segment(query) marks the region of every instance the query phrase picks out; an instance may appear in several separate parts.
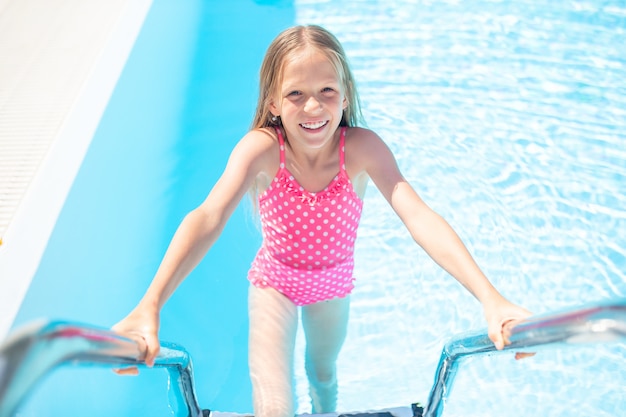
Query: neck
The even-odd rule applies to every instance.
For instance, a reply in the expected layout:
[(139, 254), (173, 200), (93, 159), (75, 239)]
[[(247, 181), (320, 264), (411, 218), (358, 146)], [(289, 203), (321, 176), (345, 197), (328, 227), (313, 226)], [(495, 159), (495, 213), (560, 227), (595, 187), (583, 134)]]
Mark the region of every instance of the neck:
[(287, 132), (283, 131), (285, 134), (285, 143), (287, 152), (287, 160), (290, 161), (292, 166), (296, 167), (300, 167), (304, 169), (314, 169), (320, 167), (326, 167), (330, 162), (335, 163), (338, 152), (338, 146), (340, 139), (340, 134), (341, 128), (336, 129), (331, 138), (324, 143), (319, 147), (309, 147), (296, 139), (290, 141)]

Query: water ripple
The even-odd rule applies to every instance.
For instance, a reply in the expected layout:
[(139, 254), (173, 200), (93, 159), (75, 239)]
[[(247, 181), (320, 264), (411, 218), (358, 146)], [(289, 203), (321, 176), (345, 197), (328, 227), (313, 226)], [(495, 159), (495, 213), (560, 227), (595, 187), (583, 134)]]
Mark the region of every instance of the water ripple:
[[(621, 0), (558, 1), (538, 0), (446, 1), (408, 0), (395, 2), (355, 0), (340, 2), (296, 1), (298, 22), (321, 24), (334, 32), (344, 45), (353, 66), (369, 127), (380, 133), (397, 156), (401, 170), (426, 201), (452, 224), (491, 279), (506, 296), (538, 313), (626, 295), (626, 57), (626, 8)], [(485, 326), (477, 303), (417, 248), (391, 209), (373, 187), (368, 192), (357, 248), (357, 282), (349, 337), (339, 364), (341, 381), (340, 408), (350, 410), (391, 406), (426, 399), (442, 343), (453, 334)], [(508, 358), (473, 361), (468, 371), (460, 371), (449, 415), (478, 416), (500, 412), (508, 416), (534, 414), (537, 402), (547, 404), (550, 416), (571, 415), (571, 410), (581, 410), (577, 415), (611, 416), (626, 408), (623, 392), (626, 376), (614, 366), (623, 362), (626, 347), (620, 345), (588, 351), (557, 351), (519, 365)], [(298, 376), (300, 398), (307, 396), (303, 373)]]

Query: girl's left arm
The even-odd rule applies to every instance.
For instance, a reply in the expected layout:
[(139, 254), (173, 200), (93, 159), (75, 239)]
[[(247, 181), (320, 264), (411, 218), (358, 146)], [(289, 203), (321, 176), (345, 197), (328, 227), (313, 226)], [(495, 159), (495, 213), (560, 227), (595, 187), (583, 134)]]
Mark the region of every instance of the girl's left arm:
[(480, 269), (459, 237), (449, 224), (422, 200), (400, 172), (393, 154), (381, 139), (372, 132), (363, 130), (363, 140), (359, 139), (360, 149), (358, 153), (364, 163), (365, 170), (405, 225), (413, 238), (433, 260), (456, 279), (477, 299), (481, 302), (488, 325), (488, 332), (497, 349), (502, 349), (509, 341), (509, 334), (505, 327), (508, 322), (528, 317), (530, 313), (526, 310), (511, 303), (499, 293)]

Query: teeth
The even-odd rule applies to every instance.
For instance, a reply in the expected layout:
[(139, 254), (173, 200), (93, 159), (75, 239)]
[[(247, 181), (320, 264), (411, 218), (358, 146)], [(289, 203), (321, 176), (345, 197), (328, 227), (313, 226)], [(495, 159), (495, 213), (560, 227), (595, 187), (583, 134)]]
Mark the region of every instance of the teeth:
[(301, 124), (301, 126), (307, 129), (315, 129), (319, 128), (323, 126), (328, 122), (326, 121), (319, 121), (321, 122), (309, 123), (305, 123)]

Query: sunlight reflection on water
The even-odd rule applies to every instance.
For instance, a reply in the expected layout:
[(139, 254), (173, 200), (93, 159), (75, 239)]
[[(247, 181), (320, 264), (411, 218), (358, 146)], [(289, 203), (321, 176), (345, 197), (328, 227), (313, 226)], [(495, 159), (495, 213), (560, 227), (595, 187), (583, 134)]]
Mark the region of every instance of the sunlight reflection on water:
[[(489, 277), (506, 296), (537, 314), (626, 295), (626, 66), (622, 47), (626, 42), (626, 8), (621, 1), (518, 1), (405, 1), (401, 2), (365, 1), (329, 2), (297, 1), (298, 23), (317, 23), (329, 28), (343, 43), (355, 72), (368, 126), (380, 134), (396, 154), (400, 169), (425, 200), (451, 223)], [(340, 410), (352, 410), (404, 405), (426, 399), (443, 342), (457, 333), (485, 328), (479, 304), (452, 279), (439, 269), (416, 245), (372, 184), (367, 196), (357, 249), (357, 281), (348, 340), (340, 359)], [(462, 367), (445, 415), (455, 416), (526, 415), (540, 411), (552, 416), (591, 415), (611, 416), (626, 408), (626, 375), (620, 367), (626, 355), (626, 347), (622, 344), (551, 352), (517, 363), (509, 355), (474, 360)], [(309, 411), (304, 373), (297, 374), (300, 412)]]

